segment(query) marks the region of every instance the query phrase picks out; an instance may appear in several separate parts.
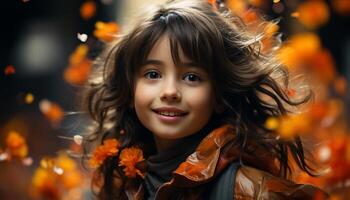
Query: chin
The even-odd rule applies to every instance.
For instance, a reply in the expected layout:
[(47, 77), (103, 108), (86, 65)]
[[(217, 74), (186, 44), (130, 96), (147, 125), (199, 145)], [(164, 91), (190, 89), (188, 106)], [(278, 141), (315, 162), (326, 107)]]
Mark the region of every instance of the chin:
[(154, 133), (158, 138), (171, 140), (180, 139), (186, 137), (187, 135), (182, 133), (174, 132), (175, 133), (164, 132), (160, 133), (162, 132), (154, 132)]

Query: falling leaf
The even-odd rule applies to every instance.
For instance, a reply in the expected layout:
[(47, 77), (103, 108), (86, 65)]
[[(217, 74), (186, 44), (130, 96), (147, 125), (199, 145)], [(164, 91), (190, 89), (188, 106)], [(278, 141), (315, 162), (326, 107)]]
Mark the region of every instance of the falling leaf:
[(331, 0), (331, 4), (334, 9), (338, 14), (348, 16), (350, 15), (350, 1), (348, 0)]
[(9, 159), (9, 156), (7, 152), (1, 152), (0, 155), (0, 161), (4, 161)]
[(34, 101), (34, 95), (31, 93), (27, 93), (25, 97), (25, 103), (30, 104)]
[(88, 35), (83, 33), (81, 34), (82, 33), (77, 33), (77, 38), (82, 42), (86, 42), (88, 38)]
[(320, 161), (322, 162), (326, 162), (329, 161), (329, 160), (331, 156), (331, 152), (332, 154), (331, 150), (328, 146), (324, 146), (320, 148), (318, 152), (318, 156)]
[(298, 18), (300, 15), (300, 13), (298, 12), (294, 12), (290, 15), (293, 17)]
[(54, 166), (53, 170), (56, 174), (61, 175), (65, 172), (64, 171), (62, 168), (55, 166)]
[(247, 10), (248, 6), (246, 2), (247, 1), (241, 0), (228, 0), (226, 3), (228, 8), (233, 12), (238, 15), (241, 15)]
[(114, 22), (105, 22), (98, 21), (95, 25), (95, 29), (93, 33), (95, 37), (102, 41), (107, 42), (113, 41), (112, 40), (116, 37), (114, 36), (119, 30), (119, 26)]
[(7, 75), (11, 75), (15, 73), (16, 71), (14, 67), (15, 66), (9, 65), (5, 68), (4, 72), (6, 76)]
[(216, 2), (216, 0), (208, 0), (208, 3), (212, 5), (213, 6), (215, 6)]
[(341, 76), (339, 77), (337, 77), (334, 81), (334, 88), (336, 92), (340, 95), (344, 96), (346, 94), (347, 88), (347, 82), (345, 78), (346, 77)]
[(321, 49), (314, 54), (307, 63), (310, 68), (319, 79), (321, 81), (324, 83), (328, 84), (333, 80), (335, 79), (336, 73), (335, 62), (333, 58), (331, 53), (326, 49)]
[(266, 2), (265, 0), (248, 0), (248, 3), (253, 6), (255, 7), (259, 7), (263, 6)]
[(88, 45), (84, 44), (80, 44), (73, 52), (70, 56), (69, 59), (69, 64), (72, 65), (76, 65), (83, 61), (83, 60), (87, 58), (86, 57), (88, 53), (89, 49)]
[(312, 29), (318, 28), (319, 26), (323, 25), (327, 22), (328, 22), (330, 16), (329, 9), (326, 3), (322, 0), (308, 0), (310, 1), (305, 1), (299, 4), (297, 11), (299, 14), (298, 20), (306, 27)]
[(75, 143), (79, 145), (81, 145), (83, 141), (83, 137), (80, 135), (74, 135), (74, 137), (73, 138)]
[(33, 159), (30, 157), (28, 157), (22, 160), (23, 165), (27, 166), (31, 166), (33, 163)]
[(15, 131), (10, 131), (6, 139), (6, 146), (11, 156), (21, 158), (21, 159), (26, 157), (28, 153), (28, 149), (25, 138), (17, 132)]
[(75, 65), (71, 65), (66, 68), (63, 75), (65, 81), (73, 85), (82, 85), (87, 80), (91, 70), (92, 62), (91, 60), (86, 58), (79, 63)]
[(57, 125), (63, 118), (64, 114), (63, 109), (57, 104), (48, 100), (45, 99), (40, 101), (39, 106), (40, 110), (44, 115), (53, 125)]
[(95, 17), (96, 11), (96, 3), (93, 1), (87, 1), (83, 3), (80, 8), (80, 14), (82, 18), (86, 20), (91, 19), (94, 15)]
[(274, 130), (278, 128), (279, 124), (279, 122), (278, 118), (274, 117), (270, 117), (266, 120), (265, 125), (265, 127), (270, 130)]

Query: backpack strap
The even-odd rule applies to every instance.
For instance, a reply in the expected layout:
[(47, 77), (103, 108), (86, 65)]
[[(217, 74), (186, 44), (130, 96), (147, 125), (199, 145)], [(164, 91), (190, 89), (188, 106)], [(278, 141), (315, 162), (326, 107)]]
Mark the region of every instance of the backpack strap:
[(211, 192), (210, 193), (209, 200), (233, 200), (234, 194), (234, 190), (235, 180), (236, 174), (240, 166), (239, 162), (235, 162), (233, 163), (232, 163), (216, 178), (211, 186), (212, 186)]

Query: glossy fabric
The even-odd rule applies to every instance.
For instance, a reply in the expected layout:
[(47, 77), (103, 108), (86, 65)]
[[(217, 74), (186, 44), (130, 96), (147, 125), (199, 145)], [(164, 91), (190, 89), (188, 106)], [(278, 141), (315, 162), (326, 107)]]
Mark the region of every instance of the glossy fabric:
[[(170, 199), (205, 199), (209, 188), (206, 188), (209, 182), (216, 178), (232, 161), (238, 161), (239, 150), (233, 145), (229, 145), (234, 142), (236, 136), (232, 126), (226, 125), (214, 130), (204, 138), (193, 153), (187, 157), (186, 161), (180, 164), (178, 168), (173, 173), (172, 179), (158, 188), (155, 197), (156, 200)], [(237, 171), (235, 182), (235, 187), (231, 189), (234, 194), (234, 199), (257, 199), (261, 200), (274, 199), (312, 199), (316, 192), (326, 195), (323, 191), (316, 188), (310, 185), (300, 185), (284, 179), (277, 177), (277, 167), (275, 164), (274, 159), (263, 151), (257, 148), (254, 155), (241, 154), (242, 160), (254, 167), (243, 166)], [(126, 192), (129, 199), (138, 200), (143, 199), (144, 194), (142, 184), (139, 187), (129, 188)]]

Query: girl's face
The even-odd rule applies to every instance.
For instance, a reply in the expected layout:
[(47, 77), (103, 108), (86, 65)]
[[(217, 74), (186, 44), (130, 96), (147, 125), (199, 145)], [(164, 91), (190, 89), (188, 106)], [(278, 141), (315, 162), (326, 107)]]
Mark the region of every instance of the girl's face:
[(205, 70), (193, 64), (183, 53), (181, 49), (179, 51), (180, 61), (186, 65), (182, 66), (175, 66), (172, 56), (168, 37), (165, 33), (155, 44), (151, 50), (144, 65), (140, 68), (136, 76), (135, 85), (134, 104), (137, 116), (143, 125), (152, 132), (157, 140), (171, 140), (185, 137), (195, 133), (201, 129), (209, 120), (214, 109), (214, 92), (209, 76)]

